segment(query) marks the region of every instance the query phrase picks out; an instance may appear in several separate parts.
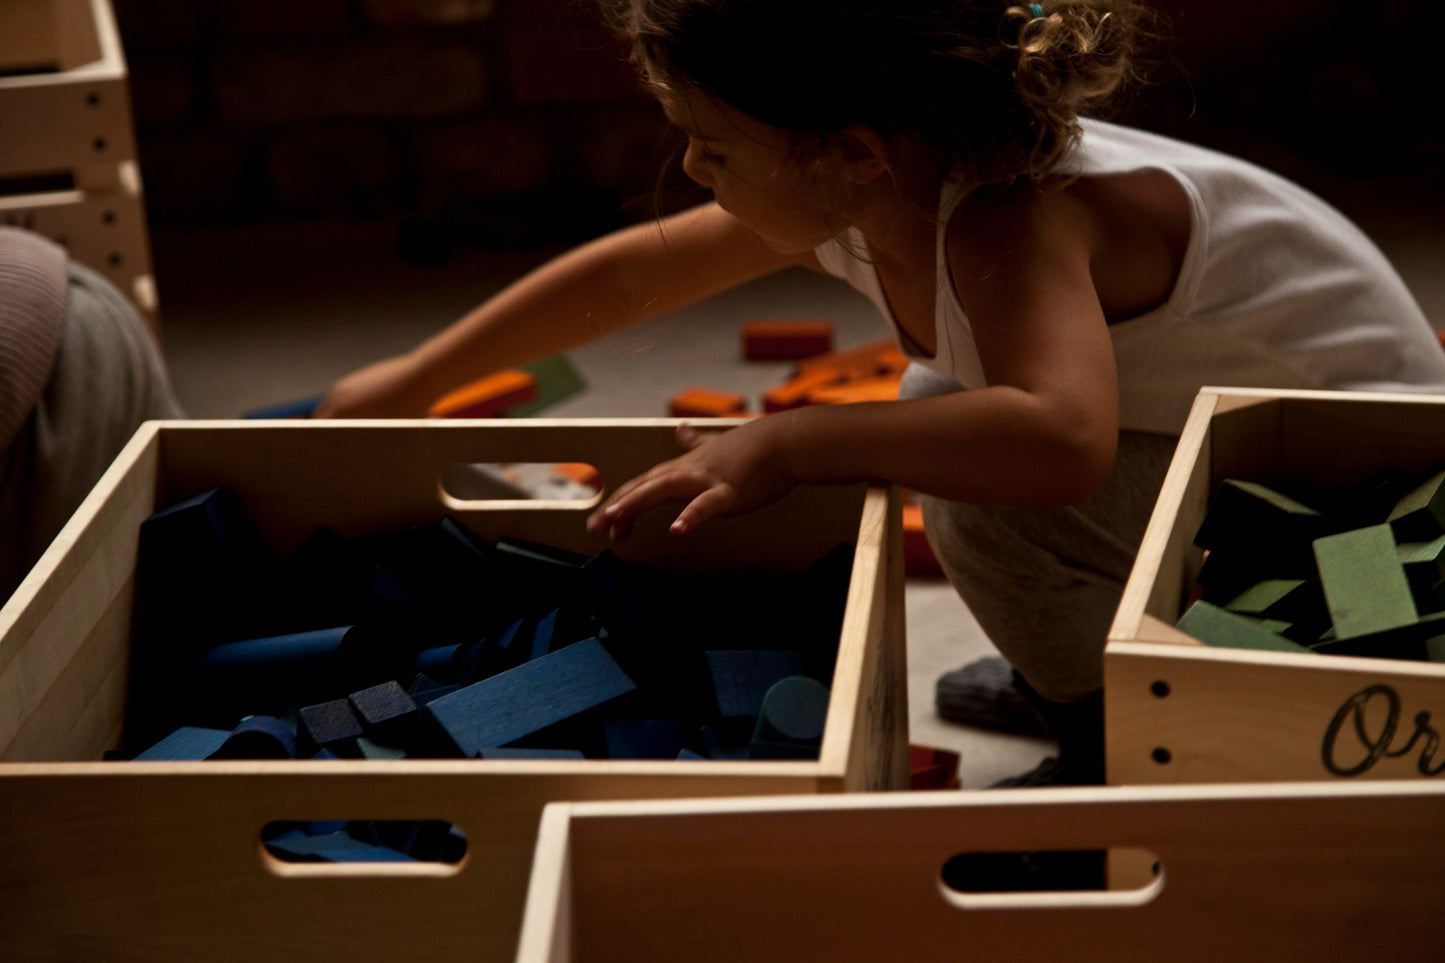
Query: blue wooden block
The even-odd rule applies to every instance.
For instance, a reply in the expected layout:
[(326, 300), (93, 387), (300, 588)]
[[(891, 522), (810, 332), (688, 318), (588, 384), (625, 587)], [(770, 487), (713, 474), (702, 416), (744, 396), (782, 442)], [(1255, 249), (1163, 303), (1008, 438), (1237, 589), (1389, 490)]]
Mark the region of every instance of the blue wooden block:
[(676, 759), (684, 747), (684, 726), (679, 720), (626, 720), (605, 722), (603, 728), (608, 758), (617, 759)]
[(677, 754), (676, 761), (699, 761), (706, 760), (709, 758), (690, 749), (684, 748)]
[(403, 744), (414, 732), (418, 717), (418, 707), (396, 681), (390, 680), (352, 693), (347, 699), (370, 739), (389, 744)]
[(137, 761), (166, 761), (203, 760), (211, 757), (231, 735), (231, 731), (208, 728), (185, 726), (177, 729), (159, 742), (133, 757)]
[(436, 699), (462, 688), (459, 683), (442, 683), (424, 674), (419, 674), (408, 688), (408, 695), (419, 708)]
[(356, 839), (344, 831), (321, 835), (285, 834), (265, 843), (266, 848), (277, 858), (293, 862), (415, 862), (412, 856), (387, 847), (375, 845)]
[(514, 667), (528, 659), (536, 624), (529, 618), (512, 622), (484, 638), (458, 647), (449, 666), (448, 677), (463, 685), (475, 682)]
[(499, 576), (498, 589), (506, 593), (508, 603), (518, 614), (538, 617), (576, 596), (586, 556), (514, 538), (498, 538), (495, 547)]
[(417, 653), (413, 660), (412, 667), (415, 672), (424, 674), (435, 679), (449, 678), (452, 662), (461, 644), (452, 644), (432, 647)]
[(735, 734), (729, 733), (725, 735), (713, 726), (701, 726), (698, 730), (700, 744), (706, 757), (715, 760), (741, 760), (747, 758), (748, 748), (747, 742), (751, 737), (751, 732), (744, 735), (741, 742), (736, 741)]
[(454, 754), (469, 758), (485, 747), (506, 746), (627, 695), (637, 688), (597, 640), (586, 640), (461, 689), (427, 704), (422, 714), (435, 724)]
[(232, 731), (224, 742), (210, 757), (214, 759), (287, 759), (296, 758), (296, 732), (287, 722), (273, 716), (255, 715), (243, 719)]
[(255, 409), (246, 412), (243, 417), (247, 419), (287, 419), (310, 418), (315, 410), (320, 404), (324, 396), (320, 394), (304, 398)]
[(379, 820), (351, 824), (348, 831), (355, 837), (372, 844), (389, 848), (421, 861), (441, 861), (448, 844), (448, 838), (452, 825), (442, 820)]
[(348, 700), (339, 699), (304, 707), (299, 710), (299, 733), (302, 744), (307, 749), (312, 747), (328, 750), (340, 757), (354, 757), (360, 752), (354, 741), (365, 733), (361, 724)]
[(477, 751), (476, 758), (496, 760), (505, 759), (532, 759), (577, 760), (585, 758), (584, 752), (576, 749), (567, 749), (532, 747), (484, 747)]
[[(800, 758), (815, 757), (824, 731), (829, 697), (829, 689), (815, 680), (800, 675), (778, 681), (767, 693), (760, 711), (749, 752), (749, 758)], [(787, 755), (795, 749), (800, 755)], [(811, 755), (804, 755), (805, 750), (811, 750)]]
[(705, 653), (718, 713), (724, 720), (753, 719), (758, 715), (768, 690), (781, 679), (803, 673), (804, 663), (802, 654), (794, 650), (723, 650)]

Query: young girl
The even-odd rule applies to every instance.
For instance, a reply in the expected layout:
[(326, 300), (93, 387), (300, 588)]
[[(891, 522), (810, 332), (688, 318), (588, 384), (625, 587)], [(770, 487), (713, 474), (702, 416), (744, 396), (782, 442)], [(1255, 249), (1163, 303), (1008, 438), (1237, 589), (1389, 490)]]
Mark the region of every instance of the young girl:
[(978, 664), (946, 677), (940, 691), (952, 717), (1016, 727), (1019, 717), (994, 712), (1024, 699), (1061, 743), (1060, 757), (1014, 783), (1095, 782), (1102, 778), (1101, 648), (1176, 438), (1197, 389), (1204, 384), (1445, 391), (1445, 355), (1403, 283), (1374, 246), (1339, 214), (1305, 191), (1260, 169), (1211, 151), (1083, 117), (1127, 78), (1138, 10), (1130, 0), (788, 0), (602, 0), (670, 120), (688, 136), (684, 171), (715, 194), (713, 204), (598, 239), (538, 269), (416, 349), (341, 378), (317, 412), (319, 417), (418, 416), (442, 393), (483, 373), (541, 358), (793, 264), (840, 276), (874, 301), (913, 362), (898, 401), (807, 408), (770, 415), (721, 434), (679, 428), (680, 456), (617, 488), (587, 522), (591, 531), (624, 538), (638, 514), (668, 504), (675, 534), (766, 504), (798, 484), (885, 479), (924, 493), (927, 531), (952, 582), (1016, 672), (995, 677), (999, 663)]

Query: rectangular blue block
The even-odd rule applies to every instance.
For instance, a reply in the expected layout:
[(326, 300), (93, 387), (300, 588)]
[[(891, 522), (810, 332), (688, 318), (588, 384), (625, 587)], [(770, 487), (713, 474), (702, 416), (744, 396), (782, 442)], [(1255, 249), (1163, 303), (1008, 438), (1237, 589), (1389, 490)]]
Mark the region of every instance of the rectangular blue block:
[(637, 688), (598, 641), (591, 638), (475, 683), (427, 704), (422, 712), (438, 726), (462, 757), (472, 758), (482, 749), (505, 746), (632, 692)]
[(160, 741), (133, 757), (137, 761), (170, 761), (203, 760), (215, 753), (232, 733), (226, 730), (186, 726), (177, 729)]

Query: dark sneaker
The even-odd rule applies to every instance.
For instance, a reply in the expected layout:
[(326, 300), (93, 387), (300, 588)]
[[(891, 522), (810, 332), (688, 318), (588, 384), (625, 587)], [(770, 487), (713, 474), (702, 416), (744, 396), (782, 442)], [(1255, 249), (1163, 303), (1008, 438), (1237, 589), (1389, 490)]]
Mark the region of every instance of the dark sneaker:
[(1040, 737), (1047, 735), (1036, 713), (1032, 710), (1015, 683), (1014, 670), (1004, 658), (993, 656), (980, 659), (940, 676), (936, 684), (936, 711), (939, 716), (951, 722), (1012, 734)]

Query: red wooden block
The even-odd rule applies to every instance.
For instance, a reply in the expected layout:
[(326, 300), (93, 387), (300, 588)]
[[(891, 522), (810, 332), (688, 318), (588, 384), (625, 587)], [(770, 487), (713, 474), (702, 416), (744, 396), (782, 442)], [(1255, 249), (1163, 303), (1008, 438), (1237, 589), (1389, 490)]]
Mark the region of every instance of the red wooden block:
[(794, 360), (827, 353), (832, 349), (832, 324), (825, 320), (810, 321), (754, 321), (745, 323), (742, 327), (744, 357), (748, 360)]
[(943, 576), (943, 571), (927, 539), (924, 529), (921, 505), (915, 504), (904, 504), (903, 509), (903, 529), (905, 574), (911, 576)]
[(914, 790), (951, 789), (960, 787), (957, 772), (960, 757), (957, 753), (937, 748), (910, 744), (910, 788)]
[(746, 399), (739, 394), (697, 387), (685, 390), (669, 399), (669, 412), (671, 417), (729, 417), (746, 412)]
[(552, 472), (557, 475), (568, 479), (595, 490), (600, 490), (602, 484), (600, 472), (596, 467), (586, 463), (561, 463), (553, 466)]
[(535, 399), (537, 394), (537, 384), (534, 374), (518, 370), (505, 370), (471, 383), (445, 395), (432, 404), (428, 412), (428, 417), (473, 418), (492, 418), (511, 408)]

